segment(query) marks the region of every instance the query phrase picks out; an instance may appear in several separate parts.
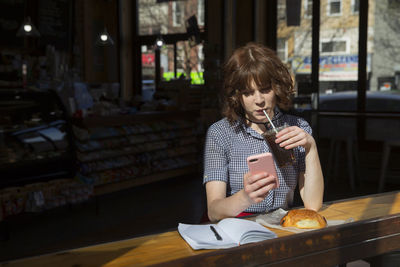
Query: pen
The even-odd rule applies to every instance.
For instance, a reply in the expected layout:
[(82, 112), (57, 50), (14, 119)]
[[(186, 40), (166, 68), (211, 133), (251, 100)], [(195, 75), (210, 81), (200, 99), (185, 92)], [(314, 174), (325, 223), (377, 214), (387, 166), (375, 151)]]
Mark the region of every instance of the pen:
[(222, 238), (218, 233), (215, 228), (211, 225), (210, 224), (210, 228), (214, 234), (217, 240), (222, 240)]

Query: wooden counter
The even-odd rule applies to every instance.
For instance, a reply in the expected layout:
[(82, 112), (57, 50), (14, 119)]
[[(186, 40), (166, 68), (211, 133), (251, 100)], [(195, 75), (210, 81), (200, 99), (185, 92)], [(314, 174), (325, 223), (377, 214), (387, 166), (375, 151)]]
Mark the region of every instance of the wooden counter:
[(400, 249), (400, 191), (392, 192), (326, 203), (320, 212), (329, 220), (345, 219), (354, 218), (354, 222), (313, 231), (295, 234), (287, 231), (272, 229), (279, 238), (228, 249), (216, 250), (203, 250), (195, 251), (182, 239), (177, 231), (173, 231), (113, 242), (49, 254), (35, 257), (0, 263), (0, 266), (12, 267), (17, 266), (58, 266), (146, 266), (151, 265), (174, 266), (252, 266), (257, 265), (282, 266), (331, 266)]

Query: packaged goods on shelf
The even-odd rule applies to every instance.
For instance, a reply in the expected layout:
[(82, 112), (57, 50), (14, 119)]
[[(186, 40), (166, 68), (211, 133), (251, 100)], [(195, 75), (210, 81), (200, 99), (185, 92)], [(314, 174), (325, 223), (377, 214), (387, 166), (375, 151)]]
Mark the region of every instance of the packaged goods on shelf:
[[(74, 126), (74, 133), (78, 134), (75, 141), (77, 149), (78, 170), (85, 180), (97, 186), (124, 181), (140, 179), (146, 184), (146, 176), (168, 171), (177, 170), (197, 165), (199, 156), (198, 141), (199, 131), (195, 120), (174, 119), (143, 122), (131, 122), (125, 117), (116, 117), (111, 126), (101, 126), (102, 120), (96, 120), (97, 124), (88, 123), (92, 126), (87, 126), (83, 123)], [(196, 171), (196, 167), (192, 169), (186, 169), (183, 171)], [(163, 173), (162, 177), (169, 177), (168, 174)], [(120, 119), (120, 123), (116, 122)]]

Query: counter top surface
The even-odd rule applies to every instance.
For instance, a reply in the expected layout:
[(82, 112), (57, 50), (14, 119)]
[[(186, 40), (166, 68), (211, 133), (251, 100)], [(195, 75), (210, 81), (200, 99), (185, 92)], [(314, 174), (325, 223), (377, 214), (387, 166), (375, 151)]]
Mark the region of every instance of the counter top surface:
[(398, 191), (324, 203), (320, 213), (330, 220), (345, 220), (353, 217), (354, 222), (303, 233), (294, 233), (277, 229), (270, 229), (277, 234), (278, 238), (224, 250), (202, 250), (194, 251), (180, 236), (176, 230), (124, 240), (90, 246), (7, 262), (0, 263), (0, 266), (55, 266), (59, 267), (66, 266), (145, 266), (157, 264), (165, 266), (190, 266), (194, 263), (206, 266), (218, 265), (224, 262), (239, 266), (244, 265), (271, 264), (277, 266), (286, 264), (293, 260), (297, 260), (300, 266), (311, 259), (337, 264), (352, 260), (359, 259), (372, 254), (378, 255), (396, 249), (400, 249), (400, 191)]

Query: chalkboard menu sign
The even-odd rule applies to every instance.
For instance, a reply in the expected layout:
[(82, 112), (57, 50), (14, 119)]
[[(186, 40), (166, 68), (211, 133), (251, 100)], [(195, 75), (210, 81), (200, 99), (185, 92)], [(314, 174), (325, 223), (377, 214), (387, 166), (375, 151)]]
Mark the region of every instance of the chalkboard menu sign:
[(40, 46), (52, 45), (61, 50), (67, 50), (70, 45), (71, 41), (72, 7), (73, 1), (63, 0), (39, 0), (38, 9), (38, 28), (41, 36), (39, 40)]
[(17, 32), (24, 19), (25, 0), (0, 0), (0, 45), (9, 46), (23, 46), (23, 38), (17, 38), (16, 35)]

